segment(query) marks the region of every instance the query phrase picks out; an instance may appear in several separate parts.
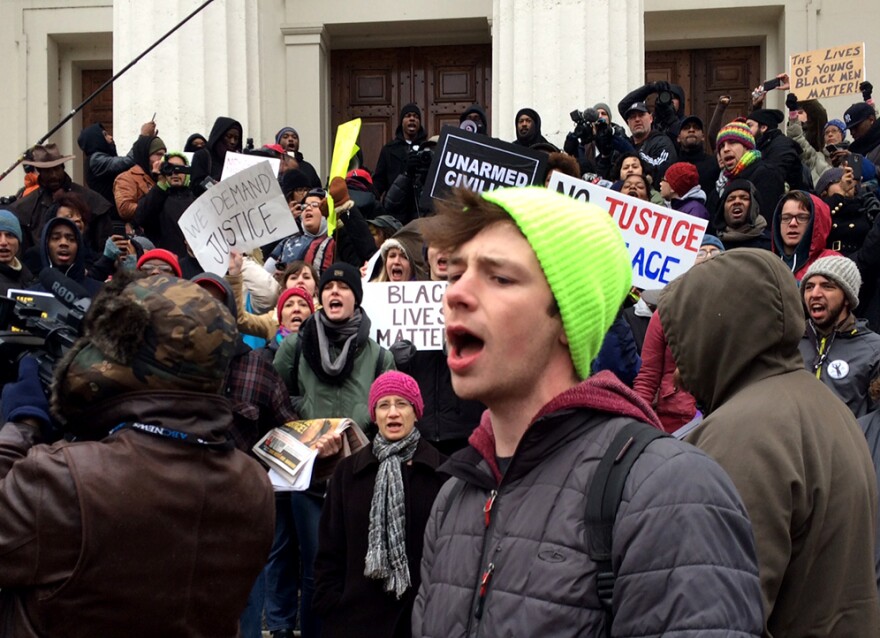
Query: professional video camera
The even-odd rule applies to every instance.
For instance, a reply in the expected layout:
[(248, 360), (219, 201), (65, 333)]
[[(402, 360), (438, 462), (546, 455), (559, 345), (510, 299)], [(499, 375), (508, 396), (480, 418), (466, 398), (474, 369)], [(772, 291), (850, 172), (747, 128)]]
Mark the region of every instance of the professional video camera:
[(423, 180), (429, 169), (434, 157), (432, 149), (413, 144), (410, 152), (411, 154), (407, 161), (407, 171), (411, 177), (419, 177)]
[[(45, 297), (53, 307), (49, 309), (38, 307), (36, 303), (27, 303), (9, 298), (0, 298), (0, 386), (17, 379), (19, 361), (28, 354), (37, 359), (40, 380), (47, 395), (51, 384), (55, 367), (81, 334), (85, 314), (91, 303), (87, 291), (74, 281), (53, 269), (47, 269), (40, 273), (40, 281), (45, 289), (53, 294), (52, 298)], [(35, 302), (39, 297), (33, 296)]]
[(176, 174), (189, 175), (192, 173), (191, 167), (182, 165), (174, 164), (167, 162), (163, 162), (160, 167), (160, 174), (166, 177), (169, 177)]
[(591, 142), (598, 136), (602, 135), (608, 129), (608, 122), (603, 118), (601, 118), (597, 110), (593, 108), (588, 108), (581, 111), (575, 109), (570, 114), (570, 118), (575, 124), (575, 128), (572, 135), (578, 139), (581, 144), (587, 144)]

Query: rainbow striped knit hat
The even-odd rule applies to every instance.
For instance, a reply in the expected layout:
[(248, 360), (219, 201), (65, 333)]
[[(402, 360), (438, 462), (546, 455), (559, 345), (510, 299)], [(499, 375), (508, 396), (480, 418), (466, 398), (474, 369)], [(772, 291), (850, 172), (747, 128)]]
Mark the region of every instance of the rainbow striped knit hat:
[(723, 127), (719, 132), (716, 139), (716, 149), (725, 141), (736, 142), (741, 144), (748, 150), (754, 150), (756, 146), (755, 138), (746, 123), (734, 121)]
[(631, 259), (618, 227), (607, 212), (598, 207), (540, 187), (500, 189), (482, 194), (483, 198), (501, 207), (511, 216), (533, 249), (559, 308), (575, 369), (582, 380), (589, 376), (591, 363), (598, 353), (604, 338), (631, 286), (632, 270)]

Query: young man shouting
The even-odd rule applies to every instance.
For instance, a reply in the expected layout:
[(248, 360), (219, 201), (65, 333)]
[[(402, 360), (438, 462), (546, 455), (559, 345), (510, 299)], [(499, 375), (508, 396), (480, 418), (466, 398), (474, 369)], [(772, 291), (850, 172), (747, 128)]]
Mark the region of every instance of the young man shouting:
[(655, 439), (638, 459), (627, 477), (614, 527), (612, 554), (617, 575), (611, 615), (601, 606), (597, 586), (597, 564), (590, 559), (584, 517), (587, 494), (599, 462), (615, 435), (628, 423), (638, 421), (660, 427), (649, 406), (607, 372), (587, 380), (591, 363), (631, 284), (630, 259), (620, 233), (605, 211), (544, 189), (501, 189), (479, 196), (463, 192), (425, 226), (427, 244), (450, 250), (444, 311), (452, 384), (458, 397), (482, 401), (488, 408), (466, 447), (443, 467), (454, 477), (439, 494), (426, 531), (421, 584), (413, 615), (413, 636), (532, 635), (574, 636), (699, 635), (721, 628), (726, 636), (760, 636), (762, 613), (755, 549), (747, 516), (732, 483), (716, 463), (692, 447), (669, 438)]

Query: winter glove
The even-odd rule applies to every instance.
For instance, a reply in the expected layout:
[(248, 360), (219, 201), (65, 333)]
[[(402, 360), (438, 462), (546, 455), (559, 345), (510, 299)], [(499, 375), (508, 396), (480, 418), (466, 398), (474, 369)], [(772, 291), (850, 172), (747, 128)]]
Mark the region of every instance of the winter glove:
[(862, 94), (863, 98), (866, 102), (870, 101), (872, 96), (873, 86), (869, 81), (865, 81), (859, 84), (859, 89)]
[[(334, 177), (331, 181), (328, 190), (333, 200), (334, 208), (338, 209), (344, 204), (350, 201), (348, 190), (344, 179), (340, 177)], [(329, 217), (329, 211), (326, 197), (319, 204), (321, 213), (325, 217)]]
[(417, 351), (416, 347), (411, 341), (405, 340), (398, 340), (389, 347), (395, 362), (396, 369), (403, 372), (409, 372), (414, 356)]
[(597, 149), (601, 155), (606, 157), (611, 155), (613, 151), (613, 140), (614, 136), (609, 127), (603, 127), (598, 133), (595, 138), (595, 144)]
[(663, 91), (671, 92), (671, 86), (669, 82), (663, 81), (658, 81), (654, 83), (652, 87), (656, 93), (665, 92)]
[(567, 154), (574, 157), (578, 157), (578, 146), (580, 142), (578, 138), (573, 132), (569, 132), (566, 136), (563, 148), (563, 151)]
[(4, 423), (30, 417), (38, 420), (44, 425), (50, 424), (49, 409), (48, 402), (38, 375), (39, 364), (35, 358), (28, 356), (21, 360), (19, 367), (18, 382), (6, 384), (2, 392), (2, 417)]
[(407, 175), (412, 176), (419, 170), (420, 162), (418, 152), (414, 151), (410, 151), (406, 159), (405, 167), (405, 171)]
[(785, 102), (786, 106), (790, 112), (798, 110), (798, 101), (797, 96), (793, 93), (788, 93)]
[(614, 135), (611, 140), (613, 149), (614, 150), (622, 154), (633, 152), (637, 149), (623, 136)]
[(108, 237), (105, 243), (103, 254), (107, 258), (112, 261), (116, 261), (121, 253), (120, 249), (112, 239), (112, 237)]

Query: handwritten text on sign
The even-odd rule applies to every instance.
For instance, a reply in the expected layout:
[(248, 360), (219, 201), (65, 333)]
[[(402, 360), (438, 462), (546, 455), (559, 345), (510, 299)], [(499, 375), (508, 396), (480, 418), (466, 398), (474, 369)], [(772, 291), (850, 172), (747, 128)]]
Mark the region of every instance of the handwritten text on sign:
[(442, 311), (442, 302), (447, 282), (417, 282), (395, 283), (369, 283), (364, 285), (364, 294), (362, 306), (371, 320), (371, 337), (378, 343), (386, 348), (398, 341), (405, 340), (411, 341), (419, 351), (443, 349), (445, 328)]
[(230, 248), (244, 252), (288, 236), (297, 231), (297, 227), (283, 196), (279, 185), (268, 162), (263, 162), (238, 173), (210, 188), (187, 209), (177, 222), (200, 264), (205, 270), (222, 276), (227, 270)]
[(632, 258), (633, 276), (633, 285), (645, 289), (655, 289), (662, 288), (676, 277), (687, 271), (694, 263), (707, 226), (706, 221), (672, 209), (662, 207), (554, 171), (547, 187), (580, 200), (590, 202), (607, 211), (617, 223)]
[(792, 91), (801, 99), (818, 99), (859, 93), (859, 85), (865, 78), (865, 50), (864, 43), (856, 43), (825, 49), (821, 49), (795, 54), (790, 57), (791, 71), (790, 75)]

